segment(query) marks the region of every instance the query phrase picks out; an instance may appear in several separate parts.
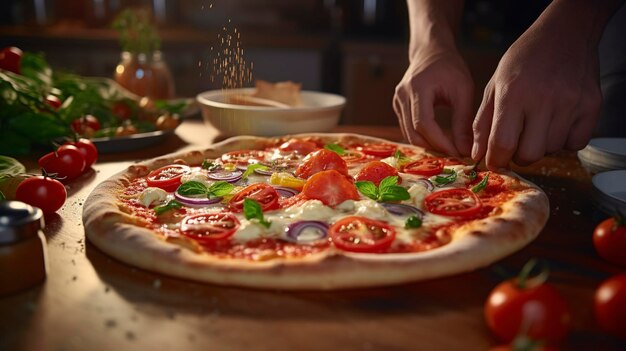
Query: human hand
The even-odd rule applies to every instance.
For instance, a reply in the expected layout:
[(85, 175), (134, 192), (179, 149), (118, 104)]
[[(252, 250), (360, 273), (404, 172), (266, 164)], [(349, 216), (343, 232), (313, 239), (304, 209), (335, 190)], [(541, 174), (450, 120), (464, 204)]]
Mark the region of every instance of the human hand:
[(474, 143), (472, 150), (472, 158), (477, 161), (485, 157), (487, 169), (496, 170), (507, 168), (511, 159), (518, 165), (527, 165), (539, 160), (545, 155), (562, 149), (575, 150), (583, 148), (589, 140), (598, 118), (602, 99), (599, 86), (598, 59), (596, 51), (585, 42), (584, 37), (549, 26), (540, 29), (532, 27), (517, 40), (504, 55), (485, 89), (482, 102), (473, 125)]
[[(455, 50), (436, 50), (424, 48), (415, 55), (403, 78), (397, 86), (393, 100), (393, 106), (405, 138), (412, 144), (442, 152), (451, 155), (469, 155), (471, 149), (472, 139), (471, 123), (472, 119), (473, 83), (471, 76), (463, 60)], [(435, 120), (434, 106), (447, 105), (453, 109), (452, 124), (453, 142), (446, 136)]]

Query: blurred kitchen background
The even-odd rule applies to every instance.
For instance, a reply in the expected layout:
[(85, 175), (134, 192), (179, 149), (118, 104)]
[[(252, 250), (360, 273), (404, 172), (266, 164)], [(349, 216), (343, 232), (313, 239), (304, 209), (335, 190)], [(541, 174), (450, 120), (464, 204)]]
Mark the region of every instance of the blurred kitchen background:
[[(0, 47), (15, 46), (28, 51), (43, 52), (54, 69), (63, 69), (84, 75), (112, 77), (115, 67), (121, 61), (117, 34), (111, 27), (112, 20), (125, 7), (150, 9), (159, 28), (163, 55), (174, 76), (177, 96), (191, 97), (202, 91), (221, 87), (221, 81), (210, 81), (207, 66), (211, 59), (210, 47), (218, 44), (218, 34), (226, 24), (238, 29), (245, 59), (254, 64), (253, 78), (273, 81), (290, 80), (302, 83), (305, 90), (319, 90), (343, 94), (348, 100), (342, 120), (344, 124), (396, 124), (391, 104), (394, 89), (407, 67), (408, 21), (405, 0), (119, 0), (3, 0), (0, 5)], [(466, 0), (458, 45), (469, 66), (477, 85), (476, 104), (480, 102), (482, 89), (490, 77), (500, 57), (513, 40), (530, 25), (549, 1), (528, 1)]]

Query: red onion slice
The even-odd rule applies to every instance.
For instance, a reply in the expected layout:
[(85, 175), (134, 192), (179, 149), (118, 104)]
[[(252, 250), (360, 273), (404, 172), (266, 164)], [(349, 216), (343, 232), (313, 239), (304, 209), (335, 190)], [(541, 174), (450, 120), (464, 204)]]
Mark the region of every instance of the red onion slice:
[(261, 175), (267, 176), (271, 176), (274, 172), (274, 170), (268, 167), (268, 169), (255, 169), (254, 172)]
[(420, 219), (423, 218), (424, 214), (421, 210), (416, 207), (409, 205), (404, 204), (388, 203), (382, 203), (383, 207), (385, 207), (389, 213), (398, 216), (406, 216), (415, 215), (419, 217)]
[(285, 230), (286, 238), (290, 241), (297, 243), (309, 243), (317, 241), (325, 238), (328, 234), (328, 230), (329, 226), (325, 223), (320, 221), (299, 221), (290, 224)]
[(289, 198), (298, 194), (299, 193), (297, 190), (285, 187), (277, 186), (273, 186), (276, 190), (279, 195), (284, 198)]
[(230, 183), (234, 183), (238, 181), (242, 178), (243, 172), (239, 170), (230, 171), (220, 170), (221, 171), (213, 172), (208, 174), (208, 178), (213, 180), (220, 181), (225, 181)]
[(174, 192), (174, 196), (176, 200), (185, 205), (193, 207), (198, 207), (210, 205), (220, 202), (222, 199), (222, 197), (217, 197), (209, 199), (205, 196), (201, 197), (191, 197), (182, 195), (177, 192)]
[(418, 184), (424, 187), (430, 192), (434, 191), (435, 187), (433, 183), (428, 179), (422, 178), (423, 179), (411, 180), (408, 182), (411, 184)]

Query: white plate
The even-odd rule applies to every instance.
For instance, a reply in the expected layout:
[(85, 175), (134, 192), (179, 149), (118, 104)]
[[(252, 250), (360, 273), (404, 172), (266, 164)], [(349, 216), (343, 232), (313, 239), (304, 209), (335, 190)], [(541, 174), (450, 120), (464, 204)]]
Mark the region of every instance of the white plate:
[(602, 172), (612, 170), (626, 169), (626, 138), (596, 138), (591, 140), (589, 144), (582, 150), (578, 151), (578, 157), (585, 168), (592, 173)]
[(594, 199), (597, 205), (604, 211), (610, 214), (626, 213), (626, 170), (617, 170), (597, 174), (592, 178), (592, 182), (594, 189)]

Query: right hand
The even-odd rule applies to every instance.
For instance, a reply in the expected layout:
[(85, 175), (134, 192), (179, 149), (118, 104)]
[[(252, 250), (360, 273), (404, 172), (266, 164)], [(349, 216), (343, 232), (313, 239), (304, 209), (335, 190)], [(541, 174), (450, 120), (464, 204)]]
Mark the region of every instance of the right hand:
[[(461, 155), (466, 156), (470, 154), (473, 140), (472, 129), (473, 114), (472, 108), (474, 85), (468, 69), (464, 61), (455, 50), (430, 50), (426, 49), (414, 55), (405, 75), (396, 88), (393, 103), (393, 107), (398, 119), (405, 138), (412, 144), (420, 146), (450, 155)], [(451, 107), (453, 111), (452, 120), (452, 128), (453, 142), (444, 133), (435, 120), (434, 106), (446, 105)]]

